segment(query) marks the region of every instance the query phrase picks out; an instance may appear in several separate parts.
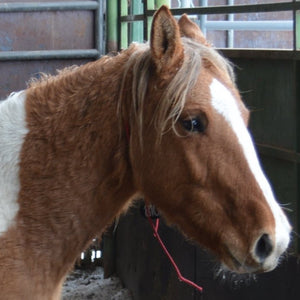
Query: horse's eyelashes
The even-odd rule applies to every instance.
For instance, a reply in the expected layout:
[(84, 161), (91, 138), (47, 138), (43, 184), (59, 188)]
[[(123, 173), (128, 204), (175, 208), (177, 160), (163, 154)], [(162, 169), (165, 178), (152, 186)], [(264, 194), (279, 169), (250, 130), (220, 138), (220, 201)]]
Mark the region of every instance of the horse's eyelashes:
[(197, 116), (197, 117), (186, 119), (182, 120), (181, 123), (184, 129), (190, 132), (199, 132), (201, 133), (205, 131), (207, 123), (202, 117)]

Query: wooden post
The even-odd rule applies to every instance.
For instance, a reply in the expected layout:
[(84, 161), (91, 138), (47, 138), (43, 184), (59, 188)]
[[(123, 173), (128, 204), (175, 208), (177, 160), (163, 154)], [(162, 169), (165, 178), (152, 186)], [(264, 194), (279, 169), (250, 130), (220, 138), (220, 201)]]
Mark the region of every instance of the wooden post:
[(105, 232), (102, 237), (102, 243), (103, 245), (102, 250), (103, 262), (104, 274), (104, 278), (107, 278), (111, 276), (115, 271), (115, 254), (114, 229), (114, 225), (105, 231)]

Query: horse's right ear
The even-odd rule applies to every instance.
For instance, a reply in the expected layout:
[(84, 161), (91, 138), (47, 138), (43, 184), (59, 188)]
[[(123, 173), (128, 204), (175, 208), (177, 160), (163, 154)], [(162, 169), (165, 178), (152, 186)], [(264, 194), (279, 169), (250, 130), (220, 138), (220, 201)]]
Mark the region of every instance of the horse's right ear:
[(181, 41), (179, 28), (177, 23), (175, 19), (172, 15), (168, 7), (163, 5), (155, 14), (153, 18), (152, 26), (151, 31), (151, 38), (150, 43), (151, 53), (157, 72), (162, 78), (166, 78), (174, 74), (180, 65), (183, 58), (184, 54), (183, 46)]
[(187, 37), (192, 39), (198, 42), (207, 46), (211, 46), (210, 45), (207, 41), (201, 30), (195, 23), (190, 20), (186, 14), (183, 14), (179, 20), (178, 23), (180, 30), (181, 37), (182, 36)]

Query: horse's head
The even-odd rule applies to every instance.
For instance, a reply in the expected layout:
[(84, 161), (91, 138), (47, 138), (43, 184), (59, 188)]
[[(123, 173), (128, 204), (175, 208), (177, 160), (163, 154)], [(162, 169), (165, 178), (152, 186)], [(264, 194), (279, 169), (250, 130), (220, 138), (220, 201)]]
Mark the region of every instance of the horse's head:
[(215, 253), (225, 265), (238, 272), (252, 272), (269, 271), (276, 267), (279, 258), (289, 244), (290, 225), (274, 197), (270, 186), (262, 170), (250, 135), (247, 128), (249, 113), (242, 101), (235, 85), (230, 65), (207, 43), (199, 28), (184, 15), (177, 23), (166, 7), (162, 7), (154, 16), (152, 28), (150, 47), (136, 55), (138, 62), (131, 69), (131, 90), (134, 100), (130, 114), (131, 135), (130, 140), (130, 156), (136, 184), (146, 200), (156, 205), (164, 214), (169, 222), (177, 224), (185, 233)]

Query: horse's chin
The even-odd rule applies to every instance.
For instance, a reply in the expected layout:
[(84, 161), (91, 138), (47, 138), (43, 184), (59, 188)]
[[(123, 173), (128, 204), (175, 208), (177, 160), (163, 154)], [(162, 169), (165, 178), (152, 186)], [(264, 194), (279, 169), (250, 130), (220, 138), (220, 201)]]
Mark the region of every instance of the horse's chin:
[(237, 250), (231, 251), (230, 248), (225, 246), (226, 251), (222, 253), (224, 256), (218, 256), (224, 270), (230, 271), (239, 274), (255, 274), (264, 273), (272, 271), (277, 267), (284, 256), (283, 252), (280, 256), (275, 252), (262, 262), (256, 261), (248, 255), (240, 253)]
[(221, 268), (223, 271), (230, 272), (241, 275), (246, 274), (254, 274), (264, 272), (258, 268), (255, 268), (251, 266), (242, 265), (234, 261), (234, 263), (230, 264), (228, 264), (222, 263)]
[(225, 262), (223, 260), (221, 267), (224, 271), (231, 272), (242, 275), (243, 274), (256, 274), (269, 272), (273, 270), (278, 266), (279, 260), (277, 260), (270, 265), (266, 265), (256, 264), (255, 265), (241, 264), (235, 257), (231, 256), (230, 255), (230, 259)]
[(225, 285), (231, 289), (237, 289), (242, 288), (246, 286), (250, 286), (252, 283), (257, 281), (257, 278), (255, 273), (238, 273), (231, 270), (226, 266), (223, 264), (215, 271), (214, 276), (214, 277), (221, 285)]

